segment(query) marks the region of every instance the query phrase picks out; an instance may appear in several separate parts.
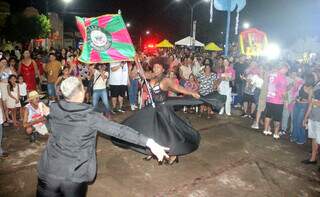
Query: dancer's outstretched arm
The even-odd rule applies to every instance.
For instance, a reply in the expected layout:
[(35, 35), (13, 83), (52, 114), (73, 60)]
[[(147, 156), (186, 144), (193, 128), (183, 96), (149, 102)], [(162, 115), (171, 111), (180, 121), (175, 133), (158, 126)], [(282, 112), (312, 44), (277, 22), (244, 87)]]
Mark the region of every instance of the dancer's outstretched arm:
[(114, 137), (131, 143), (150, 148), (151, 152), (157, 157), (159, 161), (162, 161), (164, 157), (168, 158), (169, 157), (166, 152), (170, 149), (166, 147), (164, 147), (158, 144), (152, 139), (147, 137), (135, 130), (129, 127), (114, 122), (106, 119), (105, 117), (100, 114), (97, 113), (92, 116), (92, 125), (93, 129), (98, 131), (106, 135), (112, 136)]
[(190, 91), (179, 85), (173, 82), (171, 79), (170, 79), (167, 78), (163, 79), (161, 83), (162, 83), (164, 90), (169, 90), (186, 95), (192, 96), (197, 99), (201, 98), (200, 97), (200, 96), (197, 92), (191, 91)]

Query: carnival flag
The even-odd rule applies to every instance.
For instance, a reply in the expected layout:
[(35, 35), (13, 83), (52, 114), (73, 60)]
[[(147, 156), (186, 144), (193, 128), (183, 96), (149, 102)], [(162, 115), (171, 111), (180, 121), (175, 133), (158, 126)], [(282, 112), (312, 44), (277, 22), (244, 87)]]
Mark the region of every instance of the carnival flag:
[(76, 17), (76, 22), (81, 35), (83, 39), (83, 47), (81, 55), (78, 60), (85, 63), (106, 63), (124, 61), (133, 61), (135, 54), (135, 50), (125, 24), (120, 14), (108, 14), (103, 16), (88, 18)]

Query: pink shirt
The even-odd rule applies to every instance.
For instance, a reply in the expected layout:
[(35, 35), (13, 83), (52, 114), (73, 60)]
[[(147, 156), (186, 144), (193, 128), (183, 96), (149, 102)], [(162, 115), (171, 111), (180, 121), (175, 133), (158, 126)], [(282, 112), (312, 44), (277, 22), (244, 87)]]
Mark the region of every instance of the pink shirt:
[(235, 71), (232, 66), (228, 66), (228, 67), (225, 72), (226, 73), (231, 76), (232, 80), (236, 79), (235, 78), (235, 73), (236, 75)]
[(226, 75), (231, 76), (231, 81), (235, 79), (235, 75), (236, 75), (235, 71), (232, 66), (228, 66), (225, 70), (224, 74), (221, 69), (217, 70), (218, 78), (221, 78), (222, 75)]
[(269, 79), (268, 89), (267, 96), (267, 102), (275, 104), (283, 104), (284, 102), (284, 97), (286, 93), (287, 89), (288, 82), (286, 76), (278, 72), (279, 73), (274, 73), (270, 74)]

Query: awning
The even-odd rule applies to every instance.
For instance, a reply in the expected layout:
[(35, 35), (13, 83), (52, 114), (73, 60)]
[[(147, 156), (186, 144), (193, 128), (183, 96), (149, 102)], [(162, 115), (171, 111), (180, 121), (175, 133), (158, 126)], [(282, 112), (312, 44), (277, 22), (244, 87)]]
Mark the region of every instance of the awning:
[(202, 47), (204, 46), (204, 44), (196, 40), (193, 40), (193, 38), (189, 36), (185, 38), (176, 42), (175, 41), (175, 45), (187, 46), (191, 46)]
[(169, 42), (169, 41), (165, 39), (165, 40), (162, 41), (155, 46), (158, 48), (172, 48), (175, 46)]
[(222, 49), (213, 42), (208, 43), (205, 47), (205, 50), (210, 51), (220, 51), (224, 50)]

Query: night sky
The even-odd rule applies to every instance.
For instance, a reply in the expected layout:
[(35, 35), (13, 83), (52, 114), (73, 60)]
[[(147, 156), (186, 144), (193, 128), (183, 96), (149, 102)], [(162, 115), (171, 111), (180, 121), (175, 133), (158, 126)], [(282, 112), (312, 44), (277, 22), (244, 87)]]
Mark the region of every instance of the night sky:
[[(66, 27), (69, 31), (75, 28), (74, 16), (95, 16), (110, 13), (117, 13), (118, 9), (121, 9), (125, 21), (131, 23), (130, 32), (132, 36), (135, 40), (147, 30), (151, 31), (151, 36), (161, 39), (166, 38), (173, 42), (188, 35), (190, 31), (190, 9), (182, 2), (188, 0), (182, 0), (178, 3), (173, 0), (75, 0), (65, 8), (61, 0), (49, 0), (49, 11), (54, 11), (60, 13), (64, 13)], [(320, 0), (247, 0), (247, 5), (244, 10), (240, 13), (240, 29), (244, 21), (249, 21), (252, 27), (256, 27), (268, 33), (269, 39), (280, 43), (285, 46), (290, 44), (296, 39), (308, 36), (315, 36), (320, 34), (320, 11)], [(214, 16), (213, 23), (209, 24), (209, 3), (203, 3), (195, 9), (194, 19), (198, 21), (197, 28), (197, 39), (203, 42), (213, 41), (221, 43), (225, 37), (220, 32), (225, 32), (226, 20), (226, 13), (214, 10)], [(41, 12), (45, 12), (46, 5), (45, 0), (7, 0), (11, 5), (12, 12), (20, 11), (26, 6), (32, 5)], [(234, 12), (232, 16), (232, 23), (231, 30), (234, 31), (236, 13)], [(196, 2), (196, 0), (189, 0), (190, 4)]]

